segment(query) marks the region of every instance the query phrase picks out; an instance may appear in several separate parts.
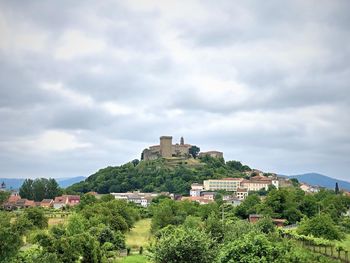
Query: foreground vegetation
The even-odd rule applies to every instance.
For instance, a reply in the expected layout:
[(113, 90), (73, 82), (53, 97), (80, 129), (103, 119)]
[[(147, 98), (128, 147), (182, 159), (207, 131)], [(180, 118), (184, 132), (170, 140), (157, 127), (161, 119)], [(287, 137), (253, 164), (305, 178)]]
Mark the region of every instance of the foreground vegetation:
[(126, 248), (125, 239), (125, 235), (134, 225), (139, 218), (138, 208), (132, 205), (122, 201), (105, 199), (100, 201), (96, 200), (93, 196), (85, 196), (82, 203), (73, 210), (67, 220), (65, 224), (58, 224), (48, 228), (48, 220), (43, 209), (39, 208), (30, 208), (25, 210), (11, 222), (12, 214), (8, 212), (1, 212), (0, 219), (0, 262), (12, 263), (27, 262), (59, 263), (74, 262), (106, 262), (110, 259), (115, 259), (119, 254), (120, 249)]

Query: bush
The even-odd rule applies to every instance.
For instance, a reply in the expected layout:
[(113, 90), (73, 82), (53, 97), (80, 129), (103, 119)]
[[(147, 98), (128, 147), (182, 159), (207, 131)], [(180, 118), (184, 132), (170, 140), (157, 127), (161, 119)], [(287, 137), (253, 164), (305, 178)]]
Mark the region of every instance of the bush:
[(309, 219), (303, 219), (300, 224), (297, 230), (298, 234), (307, 235), (311, 235), (315, 237), (319, 237), (324, 238), (330, 240), (340, 240), (344, 237), (343, 236), (336, 224), (334, 222), (328, 214), (321, 214)]
[(165, 228), (159, 232), (159, 237), (151, 247), (150, 249), (151, 253), (151, 257), (155, 263), (186, 263), (190, 262), (195, 263), (213, 263), (215, 256), (214, 242), (209, 235), (202, 231), (195, 229), (188, 230), (187, 228), (170, 226)]

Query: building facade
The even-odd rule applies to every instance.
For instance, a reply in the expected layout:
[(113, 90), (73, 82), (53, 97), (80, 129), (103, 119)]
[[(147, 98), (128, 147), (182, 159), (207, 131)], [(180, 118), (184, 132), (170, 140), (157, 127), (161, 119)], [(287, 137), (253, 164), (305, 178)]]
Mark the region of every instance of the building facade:
[(241, 186), (241, 182), (243, 181), (243, 178), (225, 178), (223, 179), (215, 179), (205, 180), (203, 181), (204, 189), (207, 191), (211, 191), (222, 190), (234, 192)]

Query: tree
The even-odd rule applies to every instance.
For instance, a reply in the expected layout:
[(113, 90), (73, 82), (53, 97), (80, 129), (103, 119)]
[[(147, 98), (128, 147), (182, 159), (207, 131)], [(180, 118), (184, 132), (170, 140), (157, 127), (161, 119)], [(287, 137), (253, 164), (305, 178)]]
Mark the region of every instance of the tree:
[(32, 200), (34, 199), (33, 190), (33, 180), (31, 179), (25, 179), (22, 185), (19, 190), (19, 193), (22, 198), (26, 198), (30, 200)]
[(338, 194), (339, 194), (339, 189), (338, 182), (336, 182), (335, 187), (335, 193)]
[(152, 258), (155, 263), (186, 263), (190, 262), (197, 263), (213, 263), (215, 256), (214, 242), (206, 232), (195, 229), (191, 229), (191, 231), (182, 227), (175, 227), (171, 226), (160, 231), (159, 238), (158, 237), (150, 249)]
[(263, 233), (267, 234), (273, 232), (275, 232), (276, 228), (271, 218), (267, 217), (264, 217), (258, 221), (256, 225), (259, 230)]
[(319, 237), (331, 240), (339, 240), (343, 237), (338, 227), (334, 222), (331, 217), (327, 214), (321, 214), (309, 219), (303, 219), (300, 224), (297, 230), (298, 234), (308, 235), (312, 235), (316, 237)]
[(22, 243), (22, 240), (21, 235), (16, 228), (14, 224), (11, 224), (11, 216), (9, 213), (0, 211), (0, 262), (2, 263), (9, 262), (11, 258), (15, 256), (17, 253)]
[(74, 214), (69, 217), (67, 226), (66, 230), (67, 234), (71, 236), (74, 235), (79, 234), (83, 234), (87, 228), (88, 224), (88, 222), (84, 217), (79, 214)]
[(133, 166), (136, 167), (139, 163), (140, 161), (138, 159), (134, 159), (132, 162)]
[(46, 191), (45, 198), (49, 199), (53, 199), (58, 196), (62, 194), (62, 192), (59, 186), (59, 185), (55, 179), (51, 178), (47, 180), (46, 187)]
[(34, 181), (30, 179), (26, 179), (23, 183), (19, 190), (20, 196), (27, 199), (37, 201), (41, 201), (44, 199), (52, 199), (61, 194), (62, 192), (58, 184), (55, 179), (38, 178), (34, 180)]
[(251, 171), (251, 168), (250, 167), (246, 165), (242, 165), (242, 163), (241, 162), (232, 160), (233, 161), (228, 161), (226, 162), (226, 166), (230, 169), (234, 171), (238, 171), (242, 172), (247, 171)]
[(105, 194), (107, 195), (103, 195), (100, 200), (103, 202), (108, 202), (116, 199), (115, 198), (114, 196), (110, 194)]
[(224, 222), (219, 218), (218, 214), (212, 213), (207, 219), (205, 222), (205, 231), (216, 241), (221, 243), (223, 240), (225, 235)]
[(45, 215), (43, 209), (42, 209), (38, 207), (32, 207), (34, 208), (29, 208), (24, 210), (23, 215), (23, 217), (29, 220), (29, 222), (31, 222), (33, 226), (38, 228), (41, 229), (46, 228), (48, 225), (48, 219)]
[(293, 178), (289, 179), (293, 186), (295, 187), (299, 187), (300, 184), (298, 179), (296, 178)]
[(190, 153), (193, 157), (194, 158), (196, 159), (200, 151), (200, 148), (194, 145), (190, 147), (189, 150), (189, 155)]
[(6, 191), (0, 191), (0, 205), (1, 205), (8, 200), (9, 196), (10, 196), (10, 192)]
[(225, 243), (220, 252), (218, 258), (217, 263), (224, 263), (243, 262), (247, 263), (264, 262), (285, 262), (280, 260), (286, 255), (287, 249), (283, 245), (277, 242), (270, 241), (265, 235), (252, 232), (241, 237), (231, 242)]

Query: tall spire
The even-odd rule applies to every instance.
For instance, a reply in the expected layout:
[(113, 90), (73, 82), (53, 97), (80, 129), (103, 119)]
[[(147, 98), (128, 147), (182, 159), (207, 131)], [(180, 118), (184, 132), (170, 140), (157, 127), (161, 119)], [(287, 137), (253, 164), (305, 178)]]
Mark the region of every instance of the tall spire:
[(180, 145), (184, 145), (184, 138), (182, 136), (180, 140)]

